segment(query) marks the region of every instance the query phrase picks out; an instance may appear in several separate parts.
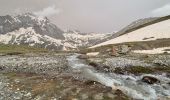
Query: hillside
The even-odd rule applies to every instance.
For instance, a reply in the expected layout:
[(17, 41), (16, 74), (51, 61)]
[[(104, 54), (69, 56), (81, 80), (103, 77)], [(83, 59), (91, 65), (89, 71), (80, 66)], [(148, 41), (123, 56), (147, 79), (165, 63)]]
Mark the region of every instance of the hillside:
[[(121, 35), (108, 41), (101, 43), (91, 47), (89, 48), (94, 48), (109, 45), (127, 44), (133, 44), (133, 46), (134, 46), (138, 45), (138, 47), (133, 47), (133, 49), (139, 49), (139, 46), (140, 43), (141, 47), (142, 45), (146, 45), (141, 48), (140, 49), (144, 49), (144, 50), (164, 47), (166, 46), (166, 47), (170, 46), (170, 44), (168, 43), (170, 39), (170, 27), (169, 29), (170, 21), (170, 17), (168, 16), (165, 17), (155, 19), (157, 20), (150, 21), (147, 23), (146, 23), (139, 25), (137, 23), (137, 27), (133, 28), (129, 28), (129, 30), (127, 30)], [(117, 35), (119, 33), (118, 31)]]

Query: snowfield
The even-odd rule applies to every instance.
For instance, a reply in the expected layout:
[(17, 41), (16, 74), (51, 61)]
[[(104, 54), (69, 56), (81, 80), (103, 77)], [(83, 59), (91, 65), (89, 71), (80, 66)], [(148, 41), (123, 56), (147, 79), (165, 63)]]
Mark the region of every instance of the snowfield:
[(157, 54), (166, 53), (164, 52), (170, 53), (170, 47), (164, 47), (160, 48), (155, 48), (151, 50), (135, 50), (132, 52), (137, 53), (150, 54)]
[(100, 53), (98, 52), (91, 52), (89, 53), (85, 54), (88, 56), (96, 56)]
[(115, 44), (129, 42), (137, 42), (146, 41), (155, 40), (159, 39), (170, 38), (170, 19), (157, 23), (153, 24), (137, 30), (126, 34), (110, 40), (99, 44), (91, 47), (89, 48), (93, 48), (102, 46), (111, 44)]
[(37, 34), (33, 28), (31, 27), (27, 28), (21, 28), (18, 30), (11, 32), (10, 32), (6, 34), (0, 34), (0, 43), (8, 44), (12, 43), (10, 44), (19, 44), (17, 45), (24, 43), (22, 42), (27, 43), (31, 46), (34, 46), (36, 44), (41, 44), (46, 43), (42, 40), (45, 40), (51, 43), (54, 43), (58, 45), (61, 45), (61, 40), (58, 40), (50, 37), (46, 35), (42, 36), (44, 35)]

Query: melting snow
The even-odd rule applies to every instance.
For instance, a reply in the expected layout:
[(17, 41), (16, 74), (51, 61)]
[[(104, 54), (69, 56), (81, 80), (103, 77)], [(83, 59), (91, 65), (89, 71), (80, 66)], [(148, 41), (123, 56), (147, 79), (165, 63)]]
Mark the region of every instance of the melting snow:
[(93, 46), (89, 48), (93, 48), (106, 45), (111, 44), (115, 44), (127, 42), (131, 42), (144, 41), (156, 40), (159, 39), (170, 38), (170, 19), (165, 21), (164, 21), (154, 24), (150, 25), (145, 27), (132, 32), (126, 34), (110, 40), (94, 46)]
[(89, 52), (91, 53), (87, 53), (86, 55), (91, 56), (95, 56), (99, 54), (99, 52)]
[(151, 50), (135, 50), (132, 52), (137, 53), (150, 54), (160, 54), (165, 52), (170, 53), (170, 50), (169, 51), (167, 50), (168, 48), (169, 50), (170, 48), (170, 47), (164, 47), (160, 48), (155, 48)]

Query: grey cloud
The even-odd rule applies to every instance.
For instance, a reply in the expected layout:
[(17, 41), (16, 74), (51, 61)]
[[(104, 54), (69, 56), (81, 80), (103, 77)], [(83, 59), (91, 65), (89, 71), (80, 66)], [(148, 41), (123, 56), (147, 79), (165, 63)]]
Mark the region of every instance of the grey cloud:
[[(55, 23), (58, 26), (63, 29), (71, 28), (72, 29), (79, 29), (80, 31), (87, 32), (111, 32), (120, 30), (122, 28), (133, 21), (138, 19), (141, 18), (147, 17), (154, 16), (152, 12), (156, 9), (163, 7), (165, 5), (170, 3), (170, 0), (0, 0), (0, 15), (12, 14), (14, 13), (33, 12), (37, 12), (41, 15), (46, 15), (46, 16), (50, 15), (49, 17), (51, 21)], [(59, 10), (60, 8), (63, 12), (59, 14), (55, 13), (57, 12), (61, 12)], [(45, 8), (51, 9), (52, 13), (47, 10), (45, 10)], [(51, 8), (50, 8), (51, 4), (52, 5), (56, 6)]]
[(167, 4), (159, 8), (153, 10), (152, 12), (153, 16), (161, 16), (170, 15), (170, 4)]
[(50, 16), (61, 13), (61, 9), (60, 8), (56, 8), (54, 4), (53, 6), (50, 6), (41, 10), (41, 11), (34, 12), (35, 15), (40, 16), (48, 16), (46, 17)]

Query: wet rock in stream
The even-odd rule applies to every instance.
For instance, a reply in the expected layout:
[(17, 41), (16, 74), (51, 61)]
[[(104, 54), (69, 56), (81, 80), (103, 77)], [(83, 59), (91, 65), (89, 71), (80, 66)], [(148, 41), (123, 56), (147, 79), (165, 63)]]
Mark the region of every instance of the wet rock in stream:
[[(101, 57), (92, 57), (87, 59), (89, 65), (93, 67), (99, 73), (104, 73), (105, 77), (109, 76), (112, 77), (108, 79), (114, 83), (115, 82), (121, 83), (120, 87), (119, 85), (121, 91), (131, 97), (139, 99), (150, 100), (158, 100), (156, 99), (165, 100), (169, 100), (167, 96), (170, 96), (170, 85), (168, 85), (170, 81), (170, 74), (169, 76), (170, 69), (170, 65), (169, 67), (170, 61), (170, 56), (168, 55), (149, 55), (145, 57), (146, 56), (140, 55), (123, 55), (125, 56), (113, 57), (109, 57), (109, 56), (105, 58)], [(120, 99), (115, 99), (118, 100)]]
[(150, 76), (144, 76), (142, 79), (142, 81), (148, 83), (149, 84), (160, 83), (160, 82), (157, 78)]

